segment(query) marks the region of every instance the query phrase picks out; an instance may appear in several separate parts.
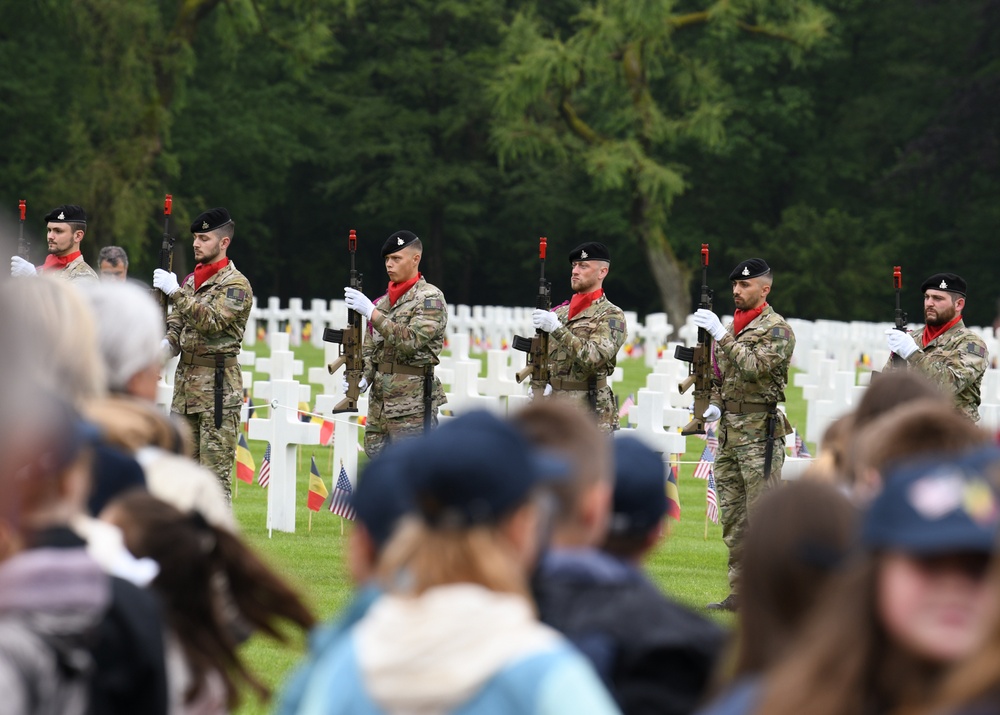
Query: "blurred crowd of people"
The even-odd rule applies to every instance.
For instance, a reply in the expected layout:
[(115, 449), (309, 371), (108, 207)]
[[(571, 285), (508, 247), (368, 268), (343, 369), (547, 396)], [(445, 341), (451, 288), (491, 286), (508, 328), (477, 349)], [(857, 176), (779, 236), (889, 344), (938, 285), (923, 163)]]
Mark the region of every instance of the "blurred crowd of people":
[(970, 714), (1000, 711), (1000, 567), (992, 561), (1000, 522), (1000, 449), (937, 388), (912, 371), (893, 372), (875, 379), (856, 410), (831, 426), (808, 473), (799, 481), (772, 485), (753, 506), (741, 550), (736, 620), (707, 618), (665, 596), (643, 569), (665, 534), (664, 458), (634, 437), (604, 435), (592, 415), (560, 400), (536, 400), (507, 420), (480, 411), (453, 418), (427, 434), (391, 443), (367, 465), (351, 500), (358, 517), (348, 539), (347, 570), (356, 587), (351, 603), (330, 622), (318, 624), (305, 599), (245, 545), (216, 475), (192, 460), (188, 429), (154, 405), (163, 356), (163, 314), (147, 289), (127, 282), (74, 284), (44, 277), (0, 286), (0, 490), (0, 683), (5, 713), (158, 713), (210, 715), (231, 712), (248, 693), (265, 697), (269, 689), (240, 655), (240, 645), (257, 631), (283, 641), (297, 630), (310, 632), (308, 654), (281, 686), (272, 706), (281, 715), (353, 713), (666, 713)]

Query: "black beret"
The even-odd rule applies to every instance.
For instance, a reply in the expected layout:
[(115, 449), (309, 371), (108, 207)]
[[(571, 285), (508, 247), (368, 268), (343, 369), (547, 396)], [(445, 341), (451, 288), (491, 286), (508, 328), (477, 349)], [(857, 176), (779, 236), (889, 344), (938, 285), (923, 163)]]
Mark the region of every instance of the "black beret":
[(392, 254), (419, 240), (415, 234), (407, 230), (401, 230), (394, 233), (387, 239), (383, 245), (381, 253), (382, 257)]
[(953, 273), (939, 273), (931, 276), (923, 282), (920, 289), (922, 294), (928, 289), (932, 289), (950, 292), (957, 293), (965, 297), (967, 290), (967, 284), (961, 277)]
[(770, 272), (769, 266), (763, 259), (757, 258), (751, 258), (742, 262), (735, 267), (729, 276), (729, 281), (740, 280), (758, 277), (766, 274)]
[(77, 205), (63, 205), (55, 208), (44, 217), (46, 222), (69, 222), (87, 224), (86, 214), (83, 208)]
[(231, 223), (232, 219), (227, 209), (222, 207), (217, 207), (205, 211), (198, 216), (192, 223), (190, 228), (191, 234), (209, 232)]
[(569, 253), (569, 262), (574, 262), (584, 260), (598, 260), (610, 262), (610, 254), (608, 249), (604, 244), (597, 242), (588, 242), (578, 246)]

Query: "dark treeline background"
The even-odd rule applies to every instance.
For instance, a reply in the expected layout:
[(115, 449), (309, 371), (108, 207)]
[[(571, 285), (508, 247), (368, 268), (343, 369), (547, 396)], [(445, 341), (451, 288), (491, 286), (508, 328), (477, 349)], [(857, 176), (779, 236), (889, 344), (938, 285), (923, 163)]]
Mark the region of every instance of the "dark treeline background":
[(773, 303), (784, 315), (805, 318), (891, 320), (893, 263), (904, 266), (904, 309), (920, 320), (919, 282), (933, 271), (956, 271), (970, 282), (968, 322), (989, 325), (997, 314), (1000, 208), (1000, 0), (703, 0), (545, 0), (536, 3), (494, 0), (0, 0), (0, 209), (9, 219), (26, 197), (33, 259), (44, 259), (44, 213), (59, 203), (80, 203), (92, 218), (83, 250), (92, 265), (101, 246), (118, 243), (129, 251), (132, 275), (148, 281), (161, 243), (163, 193), (173, 193), (178, 273), (192, 269), (187, 224), (203, 208), (225, 204), (238, 222), (232, 256), (260, 296), (336, 297), (347, 280), (347, 230), (357, 228), (368, 294), (385, 289), (378, 248), (390, 232), (407, 227), (425, 239), (424, 273), (453, 303), (531, 305), (537, 283), (537, 237), (547, 235), (556, 302), (569, 297), (566, 251), (586, 239), (607, 242), (615, 258), (606, 288), (614, 303), (643, 314), (666, 309), (675, 324), (690, 307), (697, 288), (700, 245), (710, 243), (718, 312), (731, 311), (727, 277), (732, 265), (750, 255), (763, 255), (777, 272)]

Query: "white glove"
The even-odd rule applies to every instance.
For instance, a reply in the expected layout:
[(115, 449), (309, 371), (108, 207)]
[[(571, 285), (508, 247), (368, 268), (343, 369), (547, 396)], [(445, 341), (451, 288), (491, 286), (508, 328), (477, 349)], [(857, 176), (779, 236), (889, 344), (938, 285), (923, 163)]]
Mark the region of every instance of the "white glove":
[(345, 301), (349, 309), (352, 309), (364, 316), (366, 319), (370, 319), (374, 309), (374, 304), (361, 292), (349, 287), (345, 287)]
[[(359, 392), (363, 394), (367, 388), (368, 384), (366, 378), (362, 376), (362, 377), (358, 384)], [(345, 394), (349, 388), (349, 384), (347, 380), (343, 379), (341, 384), (343, 390)]]
[(174, 356), (173, 348), (168, 339), (164, 337), (161, 342), (161, 353), (164, 363), (170, 359)]
[[(546, 384), (543, 393), (543, 397), (547, 397), (551, 395), (552, 391), (552, 387), (551, 384)], [(535, 392), (533, 389), (528, 391), (529, 400), (533, 400), (535, 396)]]
[(561, 324), (558, 318), (554, 312), (541, 309), (535, 309), (532, 314), (532, 319), (533, 327), (541, 330), (545, 332), (550, 333), (557, 329)]
[(694, 313), (693, 322), (700, 328), (704, 329), (717, 341), (722, 339), (726, 333), (725, 329), (717, 316), (711, 311), (707, 309), (699, 309)]
[(890, 350), (900, 356), (905, 360), (918, 350), (918, 347), (914, 340), (908, 333), (894, 329), (887, 329), (886, 331), (888, 346)]
[(169, 296), (176, 292), (179, 288), (178, 280), (176, 275), (163, 269), (157, 268), (153, 274), (153, 286)]
[(711, 403), (708, 408), (704, 412), (702, 416), (705, 421), (709, 423), (717, 421), (721, 418), (721, 411), (719, 407)]
[(21, 277), (32, 276), (36, 274), (36, 268), (30, 262), (19, 256), (13, 256), (11, 259), (11, 277)]

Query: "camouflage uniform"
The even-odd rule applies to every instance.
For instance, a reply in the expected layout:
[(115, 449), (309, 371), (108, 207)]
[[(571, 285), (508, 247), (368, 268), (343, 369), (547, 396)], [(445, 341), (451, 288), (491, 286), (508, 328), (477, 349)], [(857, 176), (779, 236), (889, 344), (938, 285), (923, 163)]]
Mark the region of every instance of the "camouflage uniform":
[[(192, 429), (194, 440), (194, 458), (217, 475), (228, 500), (230, 496), (231, 478), (239, 427), (239, 418), (243, 392), (241, 367), (236, 361), (251, 308), (252, 292), (249, 282), (231, 262), (209, 278), (195, 292), (193, 274), (185, 279), (179, 290), (169, 297), (173, 308), (167, 320), (167, 337), (174, 352), (180, 350), (182, 355), (175, 374), (172, 411), (184, 417)], [(232, 359), (232, 363), (224, 368), (223, 395), (223, 420), (220, 428), (215, 428), (215, 367), (185, 363), (185, 355), (202, 360), (214, 360), (217, 354)]]
[(81, 255), (67, 264), (61, 271), (52, 271), (53, 274), (67, 281), (84, 280), (98, 280), (97, 274), (84, 260), (83, 256)]
[[(562, 325), (551, 333), (549, 343), (550, 381), (553, 396), (563, 396), (589, 410), (591, 406), (587, 387), (583, 384), (592, 379), (604, 380), (614, 372), (618, 352), (626, 339), (626, 326), (624, 312), (603, 295), (572, 319), (568, 319), (569, 303), (562, 304), (553, 310)], [(618, 410), (612, 388), (607, 384), (597, 389), (596, 413), (600, 428), (607, 433), (619, 428)], [(580, 386), (566, 386), (563, 382), (576, 383)]]
[[(953, 395), (956, 407), (974, 422), (978, 422), (980, 418), (978, 408), (981, 402), (981, 381), (990, 361), (985, 343), (977, 334), (966, 328), (963, 320), (959, 320), (956, 324), (923, 347), (924, 326), (908, 333), (920, 348), (907, 359), (907, 367), (918, 371), (940, 387), (945, 393)], [(891, 356), (884, 369), (893, 369)]]
[[(371, 386), (365, 432), (365, 452), (370, 457), (376, 456), (389, 440), (405, 435), (422, 433), (424, 426), (424, 378), (422, 374), (403, 374), (391, 366), (420, 370), (439, 364), (439, 356), (443, 346), (447, 321), (447, 308), (442, 291), (421, 278), (391, 306), (388, 294), (375, 300), (374, 305), (380, 314), (369, 322), (368, 331), (363, 347), (364, 377)], [(434, 377), (432, 424), (436, 425), (439, 406), (447, 402), (440, 380)]]
[(789, 365), (795, 345), (794, 335), (788, 324), (770, 306), (766, 306), (760, 316), (751, 321), (737, 336), (733, 335), (734, 325), (728, 325), (726, 336), (715, 344), (713, 354), (714, 379), (711, 402), (723, 411), (719, 427), (719, 447), (714, 466), (714, 472), (720, 504), (723, 539), (729, 550), (729, 580), (731, 589), (735, 594), (741, 544), (749, 510), (753, 502), (768, 486), (778, 483), (785, 454), (783, 438), (793, 430), (781, 410), (777, 411), (770, 477), (766, 482), (763, 474), (769, 416), (764, 406), (784, 403)]

